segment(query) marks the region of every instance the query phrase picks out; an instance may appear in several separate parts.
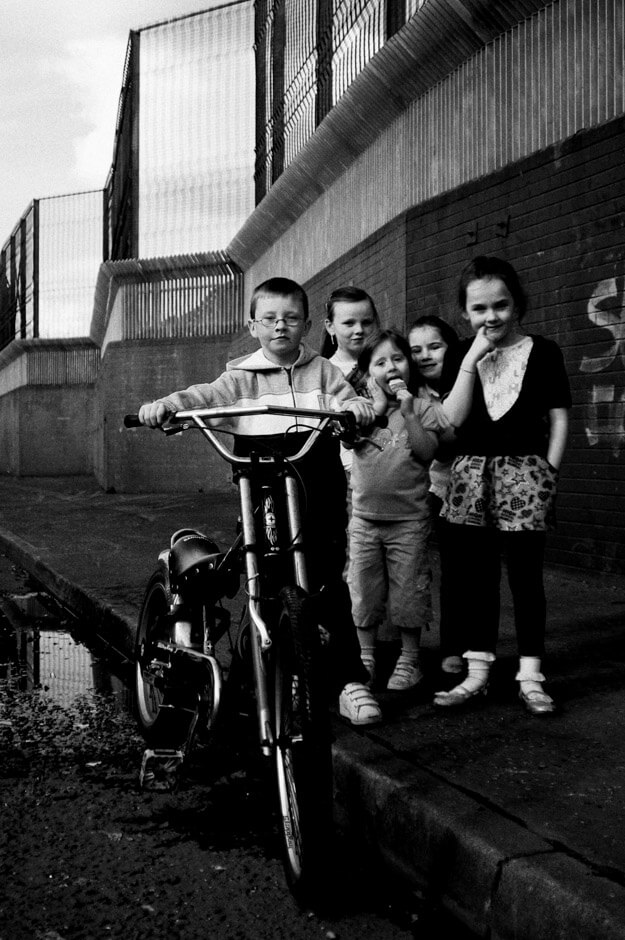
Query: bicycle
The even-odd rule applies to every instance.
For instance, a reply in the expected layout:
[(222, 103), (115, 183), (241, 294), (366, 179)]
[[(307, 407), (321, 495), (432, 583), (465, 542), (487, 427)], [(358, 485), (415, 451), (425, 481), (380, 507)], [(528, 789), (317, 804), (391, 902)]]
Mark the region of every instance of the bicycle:
[[(230, 547), (223, 553), (211, 538), (197, 530), (181, 529), (172, 535), (169, 548), (159, 554), (158, 567), (148, 582), (139, 616), (136, 640), (136, 697), (139, 723), (147, 744), (140, 775), (144, 786), (172, 787), (198, 735), (208, 740), (215, 737), (226, 697), (233, 708), (249, 678), (256, 712), (256, 734), (261, 755), (274, 766), (286, 880), (295, 895), (308, 897), (326, 882), (331, 851), (333, 797), (330, 717), (324, 679), (323, 634), (311, 607), (301, 521), (297, 467), (323, 433), (347, 439), (355, 438), (355, 422), (352, 413), (262, 405), (246, 407), (203, 408), (176, 412), (162, 429), (167, 435), (196, 428), (232, 468), (240, 499), (239, 531)], [(289, 457), (258, 451), (240, 457), (226, 447), (206, 420), (268, 414), (319, 420), (298, 452)], [(243, 575), (247, 598), (234, 643), (231, 634), (231, 614), (222, 601), (236, 597)], [(229, 669), (223, 663), (223, 639), (228, 637)], [(136, 415), (125, 416), (126, 427), (141, 426)], [(224, 695), (224, 676), (227, 671), (229, 696)]]

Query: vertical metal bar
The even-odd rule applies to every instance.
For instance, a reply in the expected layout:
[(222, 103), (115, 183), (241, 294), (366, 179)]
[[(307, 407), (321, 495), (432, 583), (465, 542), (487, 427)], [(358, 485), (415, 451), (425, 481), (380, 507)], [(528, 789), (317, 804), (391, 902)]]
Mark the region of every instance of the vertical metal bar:
[(305, 559), (302, 532), (302, 523), (299, 508), (298, 484), (294, 477), (287, 473), (285, 480), (285, 486), (287, 498), (287, 507), (290, 542), (292, 549), (296, 584), (308, 592), (308, 582)]
[(40, 240), (39, 236), (40, 232), (39, 227), (39, 200), (35, 199), (32, 204), (33, 218), (33, 241), (32, 245), (33, 255), (32, 288), (33, 318), (33, 338), (39, 338), (39, 249)]
[(333, 18), (333, 0), (317, 0), (316, 9), (316, 77), (315, 112), (315, 127), (317, 127), (332, 107), (333, 93), (333, 32), (332, 28)]
[(140, 250), (140, 204), (139, 193), (140, 171), (139, 125), (140, 119), (140, 31), (131, 31), (130, 35), (133, 51), (131, 62), (132, 75), (131, 84), (131, 125), (130, 166), (128, 172), (130, 188), (127, 199), (130, 210), (130, 257), (138, 258)]
[(20, 246), (19, 269), (19, 299), (20, 321), (20, 334), (21, 338), (28, 338), (27, 327), (27, 318), (26, 295), (27, 288), (26, 281), (26, 256), (27, 252), (26, 243), (26, 220), (23, 216), (19, 224), (19, 242)]
[(286, 36), (285, 9), (285, 0), (275, 0), (274, 7), (274, 19), (272, 41), (272, 122), (273, 133), (271, 167), (271, 183), (275, 182), (284, 170), (284, 116), (285, 112), (284, 91), (285, 42)]

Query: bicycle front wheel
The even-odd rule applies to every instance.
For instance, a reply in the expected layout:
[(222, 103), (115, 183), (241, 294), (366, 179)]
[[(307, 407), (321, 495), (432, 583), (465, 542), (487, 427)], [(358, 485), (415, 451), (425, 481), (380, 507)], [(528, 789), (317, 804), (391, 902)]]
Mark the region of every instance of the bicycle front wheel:
[(282, 839), (286, 874), (291, 890), (303, 899), (313, 898), (325, 885), (330, 870), (333, 802), (330, 719), (321, 660), (322, 653), (318, 626), (310, 614), (304, 593), (293, 587), (281, 591), (281, 609), (275, 641), (275, 683), (276, 767)]

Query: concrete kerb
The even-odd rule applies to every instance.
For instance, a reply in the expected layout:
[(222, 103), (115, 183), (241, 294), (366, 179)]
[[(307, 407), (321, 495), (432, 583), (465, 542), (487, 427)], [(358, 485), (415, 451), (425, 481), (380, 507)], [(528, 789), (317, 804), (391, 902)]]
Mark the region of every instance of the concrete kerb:
[(37, 553), (33, 546), (12, 533), (0, 528), (0, 545), (5, 551), (8, 557), (26, 571), (54, 597), (80, 620), (88, 624), (91, 631), (104, 639), (126, 658), (132, 656), (136, 627), (136, 611), (132, 608), (118, 610), (112, 606), (110, 602), (71, 582), (48, 565)]
[(419, 893), (446, 908), (475, 933), (494, 939), (527, 938), (598, 940), (625, 938), (622, 920), (625, 889), (617, 887), (590, 866), (572, 857), (519, 823), (426, 770), (408, 763), (375, 742), (375, 730), (362, 734), (337, 725), (337, 738), (333, 750), (339, 821), (364, 839), (388, 870), (393, 871)]

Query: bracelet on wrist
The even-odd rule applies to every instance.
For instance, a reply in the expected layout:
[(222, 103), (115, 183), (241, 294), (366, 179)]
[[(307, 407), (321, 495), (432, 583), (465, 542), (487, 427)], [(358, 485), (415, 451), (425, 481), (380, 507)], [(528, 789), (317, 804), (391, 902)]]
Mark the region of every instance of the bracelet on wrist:
[(471, 375), (475, 375), (476, 373), (476, 371), (475, 370), (471, 370), (461, 367), (460, 371), (462, 371)]

